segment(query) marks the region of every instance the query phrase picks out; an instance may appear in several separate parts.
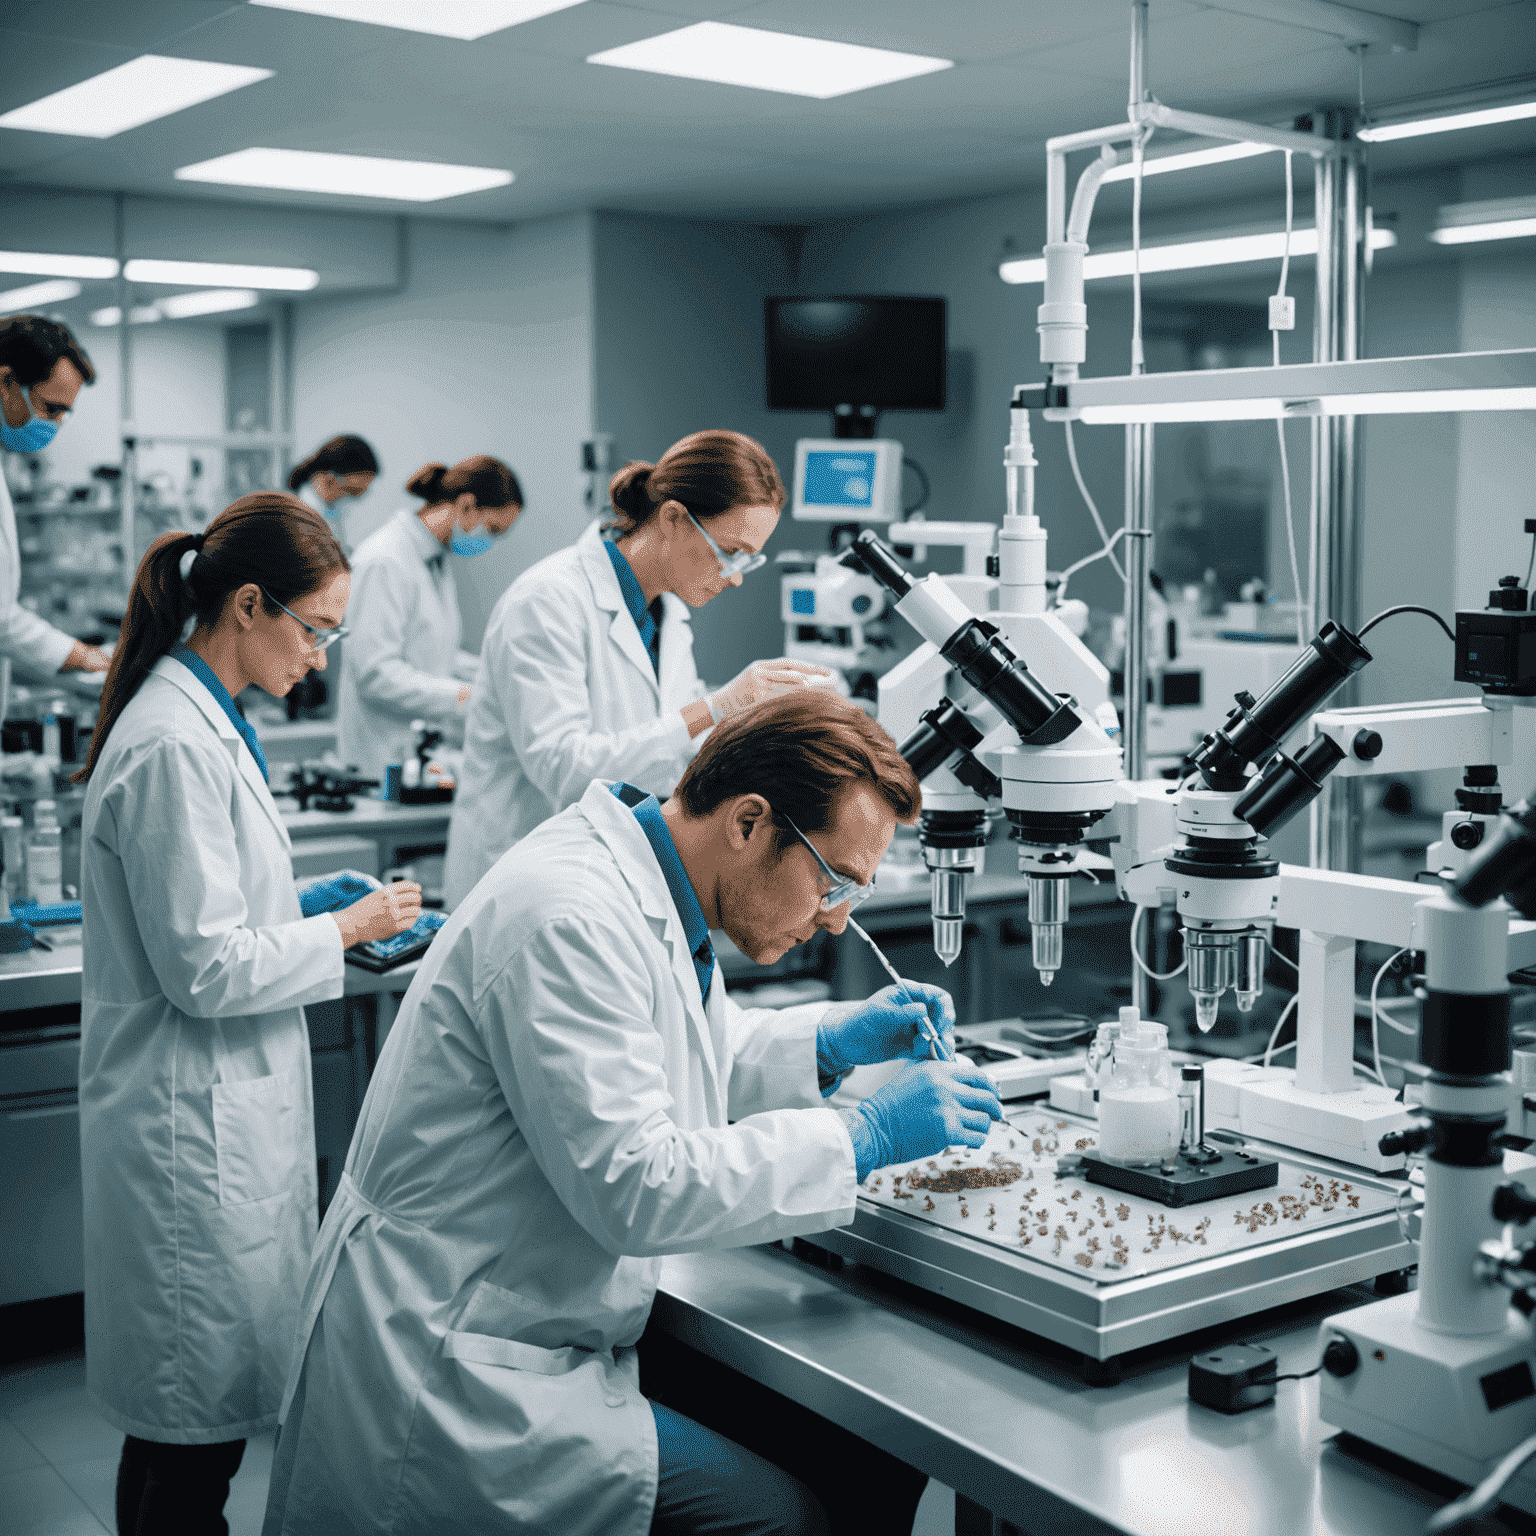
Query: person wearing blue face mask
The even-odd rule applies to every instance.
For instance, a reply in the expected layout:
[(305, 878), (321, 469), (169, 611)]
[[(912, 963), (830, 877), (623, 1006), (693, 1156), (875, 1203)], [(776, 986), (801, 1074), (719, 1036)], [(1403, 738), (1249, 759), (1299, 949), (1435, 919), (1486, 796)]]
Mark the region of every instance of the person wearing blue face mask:
[(457, 733), (470, 699), (477, 658), (460, 650), (461, 622), (449, 552), (464, 559), (484, 554), (514, 523), (523, 509), (523, 494), (514, 471), (497, 459), (479, 454), (450, 467), (434, 462), (415, 472), (405, 488), (425, 504), (403, 510), (361, 544), (353, 559), (353, 585), (347, 620), (351, 629), (342, 660), (338, 693), (338, 754), (366, 776), (382, 778), (385, 767), (414, 755), (413, 719)]
[[(47, 448), (72, 410), (81, 388), (95, 380), (94, 366), (65, 326), (38, 316), (20, 315), (0, 320), (0, 446), (19, 454), (35, 454)], [(20, 557), (14, 510), (4, 476), (0, 474), (0, 719), (7, 713), (11, 660), (37, 672), (79, 671), (106, 672), (110, 659), (95, 646), (85, 645), (19, 605)]]
[(292, 470), (288, 478), (289, 488), (304, 502), (325, 517), (344, 550), (350, 555), (356, 530), (350, 527), (348, 514), (367, 493), (379, 470), (379, 463), (370, 445), (357, 435), (343, 434), (329, 439)]

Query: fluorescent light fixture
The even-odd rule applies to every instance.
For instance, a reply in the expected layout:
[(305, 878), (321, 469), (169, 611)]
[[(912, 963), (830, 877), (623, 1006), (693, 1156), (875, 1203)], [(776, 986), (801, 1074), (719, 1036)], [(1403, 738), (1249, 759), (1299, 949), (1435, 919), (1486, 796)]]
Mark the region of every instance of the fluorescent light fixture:
[(118, 275), (118, 262), (111, 258), (28, 252), (0, 251), (0, 272), (87, 279), (111, 279)]
[[(1140, 270), (1144, 274), (1282, 259), (1286, 241), (1284, 230), (1141, 247)], [(1130, 276), (1133, 270), (1133, 252), (1126, 250), (1089, 254), (1084, 260), (1084, 279)], [(1011, 284), (1044, 283), (1046, 272), (1045, 258), (1012, 259), (999, 265), (999, 277)], [(1290, 246), (1291, 257), (1316, 256), (1316, 229), (1303, 228), (1292, 231)], [(1369, 233), (1372, 251), (1396, 246), (1398, 237), (1393, 230), (1376, 228)]]
[[(101, 328), (110, 328), (118, 326), (121, 320), (121, 309), (116, 306), (109, 306), (92, 312), (89, 318), (92, 325)], [(134, 325), (159, 322), (163, 317), (156, 305), (131, 307), (128, 315), (130, 323)]]
[(260, 295), (252, 289), (215, 289), (170, 296), (158, 300), (155, 307), (168, 319), (180, 319), (251, 308), (260, 303)]
[(953, 67), (953, 61), (711, 21), (707, 21), (593, 54), (586, 61), (590, 63), (823, 99), (828, 99)]
[(1437, 227), (1428, 234), (1429, 241), (1444, 245), (1471, 243), (1536, 235), (1536, 197), (1525, 196), (1443, 206), (1438, 210)]
[[(1166, 155), (1143, 160), (1143, 178), (1171, 172), (1245, 159), (1264, 154), (1281, 152), (1274, 146), (1247, 142), (1239, 142), (1219, 145), (1204, 149)], [(1101, 180), (1105, 183), (1134, 180), (1134, 162), (1112, 167)]]
[(319, 280), (318, 273), (312, 269), (155, 259), (131, 259), (125, 264), (124, 275), (132, 283), (229, 287), (242, 287), (280, 291), (307, 291), (315, 288)]
[(1427, 237), (1433, 242), (1444, 245), (1468, 243), (1532, 236), (1536, 236), (1536, 217), (1436, 228)]
[(1363, 141), (1377, 143), (1536, 117), (1536, 101), (1513, 104), (1397, 123), (1381, 124), (1361, 129), (1356, 136)]
[(0, 314), (13, 314), (44, 306), (68, 301), (78, 296), (81, 290), (80, 282), (67, 279), (53, 279), (0, 293)]
[(1536, 409), (1536, 348), (1493, 352), (1173, 373), (1081, 380), (1067, 386), (1067, 402), (1085, 424), (1212, 421), (1329, 416)]
[(64, 135), (105, 139), (273, 76), (272, 70), (147, 54), (0, 116), (0, 127)]
[(577, 5), (582, 0), (250, 0), (255, 5), (444, 36), (464, 40), (473, 40), (521, 23)]
[(516, 177), (508, 170), (432, 162), (399, 160), (334, 153), (255, 147), (180, 168), (173, 174), (180, 180), (417, 202), (431, 202), (511, 184)]

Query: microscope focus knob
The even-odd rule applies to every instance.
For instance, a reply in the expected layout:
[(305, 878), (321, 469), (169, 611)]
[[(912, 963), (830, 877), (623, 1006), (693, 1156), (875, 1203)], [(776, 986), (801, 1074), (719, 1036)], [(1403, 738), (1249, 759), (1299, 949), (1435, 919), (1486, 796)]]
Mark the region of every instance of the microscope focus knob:
[(1506, 1223), (1524, 1224), (1536, 1216), (1536, 1201), (1523, 1186), (1517, 1183), (1506, 1183), (1497, 1187), (1493, 1195), (1492, 1212), (1495, 1220)]
[(1355, 1345), (1344, 1337), (1335, 1337), (1326, 1345), (1322, 1358), (1322, 1366), (1330, 1375), (1340, 1378), (1353, 1374), (1359, 1368), (1359, 1356)]
[(1356, 733), (1352, 745), (1355, 758), (1364, 761), (1371, 761), (1380, 756), (1384, 746), (1381, 734), (1373, 730), (1362, 729)]
[(1433, 1130), (1429, 1125), (1417, 1124), (1406, 1128), (1400, 1132), (1392, 1132), (1380, 1137), (1377, 1150), (1384, 1156), (1409, 1155), (1422, 1151), (1429, 1145), (1433, 1137)]
[(1479, 846), (1483, 839), (1484, 829), (1481, 823), (1469, 821), (1460, 823), (1452, 827), (1450, 836), (1454, 846), (1461, 851), (1469, 851)]

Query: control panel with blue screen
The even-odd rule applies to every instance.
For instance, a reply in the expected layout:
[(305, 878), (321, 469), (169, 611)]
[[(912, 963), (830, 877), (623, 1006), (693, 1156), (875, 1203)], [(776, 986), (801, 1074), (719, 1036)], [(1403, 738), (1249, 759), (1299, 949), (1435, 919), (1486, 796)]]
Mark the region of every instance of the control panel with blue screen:
[(898, 520), (903, 445), (892, 440), (824, 440), (800, 440), (796, 446), (796, 460), (792, 499), (792, 515), (795, 519), (858, 523), (887, 523)]

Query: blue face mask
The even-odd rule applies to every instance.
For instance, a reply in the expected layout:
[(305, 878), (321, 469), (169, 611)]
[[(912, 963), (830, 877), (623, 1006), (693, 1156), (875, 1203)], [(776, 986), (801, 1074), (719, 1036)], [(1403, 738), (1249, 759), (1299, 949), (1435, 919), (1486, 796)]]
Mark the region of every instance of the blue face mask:
[(469, 558), (483, 554), (493, 547), (494, 540), (482, 532), (466, 533), (456, 529), (451, 536), (450, 547), (453, 553), (462, 557)]
[(29, 401), (29, 420), (20, 427), (11, 427), (0, 414), (0, 444), (13, 451), (23, 453), (34, 453), (46, 448), (53, 440), (58, 430), (58, 423), (31, 415)]

